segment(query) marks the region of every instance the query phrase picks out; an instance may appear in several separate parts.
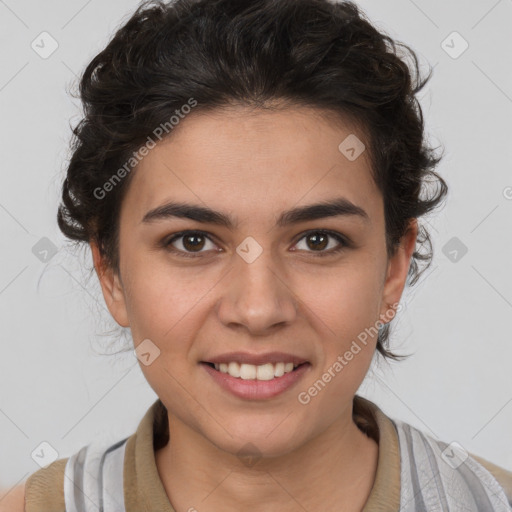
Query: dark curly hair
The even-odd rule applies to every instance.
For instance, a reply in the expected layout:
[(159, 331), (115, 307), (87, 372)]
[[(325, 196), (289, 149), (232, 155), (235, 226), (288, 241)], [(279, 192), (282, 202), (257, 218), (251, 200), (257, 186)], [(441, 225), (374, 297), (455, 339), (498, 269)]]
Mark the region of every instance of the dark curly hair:
[[(118, 238), (120, 205), (134, 175), (125, 166), (130, 161), (136, 173), (136, 156), (142, 145), (149, 142), (157, 127), (170, 125), (169, 120), (194, 102), (194, 112), (239, 105), (263, 109), (307, 106), (356, 122), (367, 135), (366, 145), (371, 159), (373, 179), (384, 197), (387, 255), (393, 255), (411, 220), (430, 212), (443, 200), (448, 188), (444, 180), (433, 170), (441, 159), (426, 142), (422, 110), (416, 96), (432, 75), (421, 78), (417, 56), (412, 49), (376, 29), (354, 3), (323, 0), (178, 0), (143, 2), (100, 53), (88, 64), (80, 80), (79, 91), (85, 114), (73, 130), (72, 152), (62, 190), (62, 201), (57, 214), (58, 225), (64, 235), (76, 243), (94, 241), (108, 265), (118, 274), (119, 270)], [(432, 246), (428, 231), (419, 224), (419, 232), (408, 275), (409, 283), (413, 285), (432, 260)], [(377, 349), (385, 358), (400, 359), (388, 349), (389, 327), (388, 322), (379, 332)], [(421, 260), (425, 265), (421, 272), (418, 264)], [(427, 186), (433, 183), (437, 185), (433, 190)], [(173, 133), (166, 128), (165, 137)]]

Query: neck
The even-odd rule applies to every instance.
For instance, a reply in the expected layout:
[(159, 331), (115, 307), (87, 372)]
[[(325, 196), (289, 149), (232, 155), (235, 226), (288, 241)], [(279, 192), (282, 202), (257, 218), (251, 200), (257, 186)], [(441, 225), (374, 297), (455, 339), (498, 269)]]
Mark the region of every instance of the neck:
[(354, 424), (351, 410), (335, 422), (325, 431), (297, 449), (283, 456), (242, 461), (238, 456), (220, 449), (174, 416), (168, 415), (171, 441), (155, 453), (157, 468), (167, 494), (175, 510), (208, 512), (250, 510), (254, 512), (295, 512), (299, 510), (320, 510), (342, 512), (360, 511), (367, 500), (374, 482), (378, 456), (378, 443), (367, 436)]

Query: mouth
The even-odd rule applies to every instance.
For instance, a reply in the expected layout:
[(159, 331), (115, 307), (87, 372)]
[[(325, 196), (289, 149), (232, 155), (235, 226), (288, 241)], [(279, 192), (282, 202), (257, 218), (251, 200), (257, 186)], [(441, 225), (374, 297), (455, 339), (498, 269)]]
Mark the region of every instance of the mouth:
[(208, 361), (201, 361), (199, 364), (220, 388), (239, 398), (246, 400), (266, 400), (274, 398), (288, 390), (293, 389), (309, 372), (312, 366), (310, 362), (305, 361), (268, 363), (256, 365), (235, 362), (219, 363)]
[(201, 364), (205, 365), (220, 373), (228, 375), (236, 379), (245, 380), (256, 380), (265, 381), (278, 379), (289, 373), (295, 372), (305, 366), (311, 366), (308, 361), (298, 364), (291, 362), (268, 363), (261, 365), (255, 365), (235, 362), (223, 363), (215, 363), (201, 360)]

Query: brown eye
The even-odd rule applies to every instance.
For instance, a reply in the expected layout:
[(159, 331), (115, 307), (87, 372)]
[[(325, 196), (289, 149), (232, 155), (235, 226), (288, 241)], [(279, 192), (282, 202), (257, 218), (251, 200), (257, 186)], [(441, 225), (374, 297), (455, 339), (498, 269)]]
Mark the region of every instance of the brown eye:
[[(347, 247), (351, 247), (349, 241), (339, 234), (334, 232), (325, 231), (321, 230), (311, 231), (306, 234), (298, 241), (305, 240), (306, 252), (319, 253), (314, 256), (328, 256), (339, 252)], [(329, 250), (325, 250), (329, 245), (331, 239), (335, 240), (337, 243)]]
[(198, 231), (190, 231), (177, 234), (163, 244), (166, 249), (181, 256), (189, 257), (188, 256), (193, 257), (202, 253), (207, 251), (203, 251), (208, 241), (211, 245), (210, 249), (215, 249), (215, 245), (207, 235)]
[(183, 240), (183, 245), (187, 251), (195, 251), (198, 249), (200, 250), (204, 245), (204, 238), (202, 235), (192, 234), (182, 236)]
[(308, 247), (314, 249), (318, 249), (323, 250), (328, 244), (328, 236), (323, 233), (314, 233), (306, 236)]

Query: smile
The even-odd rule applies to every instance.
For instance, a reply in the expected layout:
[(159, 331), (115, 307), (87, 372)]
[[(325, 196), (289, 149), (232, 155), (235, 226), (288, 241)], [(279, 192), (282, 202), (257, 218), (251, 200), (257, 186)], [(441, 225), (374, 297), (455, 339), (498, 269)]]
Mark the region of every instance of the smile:
[(236, 362), (222, 363), (215, 363), (201, 362), (200, 364), (220, 387), (241, 398), (248, 399), (265, 399), (274, 397), (290, 388), (309, 371), (312, 365), (308, 362), (296, 365), (291, 362), (266, 363), (258, 366), (244, 363), (240, 364)]

